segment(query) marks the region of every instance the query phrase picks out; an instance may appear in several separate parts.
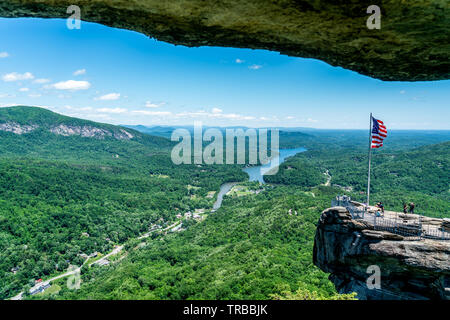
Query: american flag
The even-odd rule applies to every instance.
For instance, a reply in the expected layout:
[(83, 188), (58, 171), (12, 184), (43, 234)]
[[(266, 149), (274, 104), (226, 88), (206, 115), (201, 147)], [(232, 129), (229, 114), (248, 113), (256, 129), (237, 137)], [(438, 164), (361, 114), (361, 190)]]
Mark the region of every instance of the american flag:
[(387, 136), (387, 129), (383, 122), (372, 117), (372, 131), (371, 148), (379, 148), (383, 146), (383, 141)]

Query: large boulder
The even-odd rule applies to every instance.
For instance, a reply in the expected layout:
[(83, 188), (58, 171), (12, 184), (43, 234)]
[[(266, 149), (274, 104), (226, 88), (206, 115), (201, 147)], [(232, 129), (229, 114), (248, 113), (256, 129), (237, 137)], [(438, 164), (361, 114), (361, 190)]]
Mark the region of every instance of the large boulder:
[[(330, 279), (341, 293), (357, 292), (359, 299), (450, 299), (450, 241), (426, 239), (411, 240), (400, 235), (385, 231), (374, 230), (374, 226), (368, 221), (350, 219), (341, 206), (324, 210), (319, 221), (315, 237), (313, 258), (315, 264), (324, 271), (330, 273)], [(367, 280), (372, 274), (367, 268), (374, 265), (379, 266), (381, 273), (381, 289), (370, 289), (367, 284)]]

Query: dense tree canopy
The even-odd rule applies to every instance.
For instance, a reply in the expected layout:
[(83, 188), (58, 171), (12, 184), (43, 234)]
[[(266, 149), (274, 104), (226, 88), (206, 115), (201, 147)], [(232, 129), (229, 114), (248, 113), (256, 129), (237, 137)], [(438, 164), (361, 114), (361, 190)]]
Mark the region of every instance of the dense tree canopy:
[[(242, 182), (248, 178), (241, 165), (174, 165), (169, 156), (174, 143), (165, 138), (171, 127), (155, 128), (160, 138), (126, 128), (133, 137), (125, 139), (113, 138), (125, 128), (67, 117), (39, 108), (0, 108), (0, 123), (37, 126), (32, 132), (20, 134), (0, 130), (0, 298), (7, 298), (31, 287), (36, 279), (62, 273), (71, 265), (79, 266), (86, 260), (85, 256), (95, 252), (108, 253), (115, 245), (124, 244), (126, 253), (107, 267), (83, 266), (83, 283), (80, 291), (69, 290), (61, 278), (48, 293), (28, 298), (91, 299), (350, 299), (354, 297), (338, 295), (327, 276), (312, 264), (312, 248), (316, 225), (320, 214), (337, 194), (346, 193), (358, 200), (364, 200), (367, 175), (367, 131), (293, 130), (280, 132), (280, 147), (285, 148), (306, 147), (308, 151), (287, 159), (276, 175), (264, 177), (268, 185), (261, 186), (251, 183), (240, 183), (246, 191), (233, 192), (227, 196), (219, 210), (208, 215), (204, 221), (184, 220), (180, 225), (183, 231), (171, 233), (159, 232), (146, 239), (144, 245), (136, 238), (156, 224), (164, 227), (180, 220), (177, 215), (200, 208), (211, 209), (220, 185), (226, 182)], [(383, 201), (387, 209), (401, 210), (403, 202), (415, 201), (419, 213), (434, 216), (450, 216), (449, 173), (450, 134), (446, 132), (391, 132), (385, 148), (373, 152), (372, 201)], [(113, 133), (103, 137), (61, 136), (48, 130), (58, 124), (95, 127)], [(331, 177), (330, 185), (325, 185), (327, 170)]]

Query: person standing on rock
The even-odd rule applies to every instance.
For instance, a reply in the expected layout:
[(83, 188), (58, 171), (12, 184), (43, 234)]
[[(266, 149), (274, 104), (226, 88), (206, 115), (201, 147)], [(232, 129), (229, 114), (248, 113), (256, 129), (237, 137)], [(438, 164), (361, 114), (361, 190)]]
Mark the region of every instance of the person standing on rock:
[(408, 213), (407, 205), (405, 202), (403, 205), (403, 213), (406, 214)]
[(384, 215), (384, 204), (383, 206), (382, 202), (378, 202), (376, 205), (376, 207), (380, 209), (382, 214), (383, 217)]
[(383, 215), (384, 215), (384, 206), (382, 202), (379, 202), (379, 208), (380, 208)]
[(414, 214), (415, 205), (412, 201), (409, 205), (409, 213)]

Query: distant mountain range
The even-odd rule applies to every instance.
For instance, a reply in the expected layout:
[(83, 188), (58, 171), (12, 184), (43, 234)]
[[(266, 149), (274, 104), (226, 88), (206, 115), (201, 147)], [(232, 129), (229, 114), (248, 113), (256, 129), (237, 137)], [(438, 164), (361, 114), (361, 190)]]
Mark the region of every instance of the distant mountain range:
[[(139, 131), (143, 133), (170, 138), (172, 132), (177, 129), (181, 128), (186, 129), (193, 134), (194, 126), (169, 126), (157, 125), (153, 126), (135, 125), (121, 125), (124, 127), (130, 128)], [(255, 129), (276, 129), (282, 132), (300, 132), (317, 131), (318, 129), (303, 127), (263, 127)], [(211, 126), (203, 126), (203, 130), (210, 128), (217, 128), (224, 131), (227, 129), (241, 129), (245, 130), (250, 129), (250, 127), (240, 126), (227, 126), (223, 127)]]

